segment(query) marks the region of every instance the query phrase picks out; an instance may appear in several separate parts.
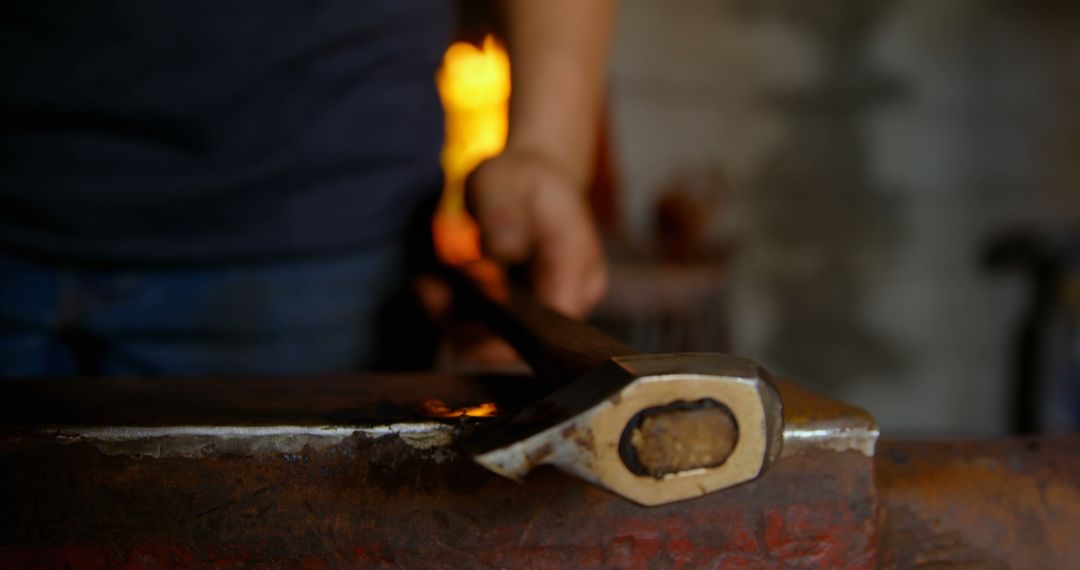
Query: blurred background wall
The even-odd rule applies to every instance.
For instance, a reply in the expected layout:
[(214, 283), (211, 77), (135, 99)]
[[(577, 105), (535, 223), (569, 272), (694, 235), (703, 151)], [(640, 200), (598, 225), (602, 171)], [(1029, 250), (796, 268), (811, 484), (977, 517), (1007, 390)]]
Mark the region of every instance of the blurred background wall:
[(596, 319), (646, 349), (728, 350), (755, 358), (778, 373), (871, 410), (889, 434), (996, 434), (1008, 430), (1016, 328), (1027, 306), (1029, 290), (1020, 274), (992, 275), (979, 261), (993, 235), (1020, 226), (1053, 233), (1080, 221), (1080, 6), (1074, 2), (982, 0), (818, 0), (810, 3), (769, 0), (622, 0), (613, 57), (607, 134), (617, 214), (608, 229), (613, 268), (613, 292)]

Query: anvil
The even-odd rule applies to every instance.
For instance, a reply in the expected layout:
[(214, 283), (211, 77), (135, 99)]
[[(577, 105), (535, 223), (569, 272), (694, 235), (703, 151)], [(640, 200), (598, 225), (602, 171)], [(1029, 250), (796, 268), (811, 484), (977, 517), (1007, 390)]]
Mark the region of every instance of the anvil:
[[(45, 567), (391, 567), (776, 567), (867, 568), (962, 563), (974, 567), (1080, 567), (1080, 440), (1074, 436), (967, 442), (878, 442), (877, 426), (866, 412), (766, 377), (756, 365), (728, 357), (684, 355), (697, 372), (632, 366), (637, 357), (611, 354), (612, 339), (583, 342), (578, 324), (534, 327), (551, 316), (530, 306), (502, 309), (503, 333), (530, 341), (517, 346), (552, 374), (584, 378), (607, 365), (633, 372), (614, 393), (601, 383), (538, 384), (532, 376), (420, 375), (352, 375), (299, 378), (231, 378), (8, 380), (0, 386), (0, 568)], [(590, 441), (615, 446), (605, 465), (624, 468), (642, 481), (637, 491), (587, 469), (569, 450), (590, 450), (569, 427), (594, 429), (596, 414), (614, 408), (642, 382), (660, 384), (696, 374), (710, 376), (702, 381), (752, 385), (751, 409), (763, 410), (756, 426), (724, 392), (664, 391), (609, 424), (619, 428)], [(749, 432), (761, 444), (742, 480), (685, 492), (677, 483), (726, 469)], [(551, 463), (571, 474), (541, 466), (518, 483), (480, 467), (486, 454), (506, 450), (512, 467), (516, 448), (528, 465)], [(571, 412), (544, 416), (544, 403), (565, 399), (567, 388), (597, 391)], [(500, 408), (495, 417), (430, 417), (488, 402)], [(674, 487), (680, 501), (647, 507), (660, 487)], [(689, 441), (692, 453), (664, 455), (664, 442)], [(639, 441), (628, 460), (618, 447), (636, 435)], [(578, 338), (576, 349), (552, 356), (568, 338)], [(699, 437), (693, 427), (705, 424), (715, 433)], [(731, 431), (716, 410), (735, 416)], [(431, 398), (446, 403), (432, 415)]]
[(877, 442), (872, 420), (859, 410), (781, 383), (786, 443), (780, 456), (759, 478), (712, 494), (659, 507), (645, 507), (547, 466), (535, 470), (522, 485), (479, 467), (458, 444), (475, 426), (500, 421), (492, 418), (430, 419), (420, 412), (423, 398), (439, 398), (451, 409), (497, 400), (504, 415), (537, 400), (530, 377), (425, 374), (281, 378), (90, 379), (5, 381), (0, 388), (0, 568), (215, 567), (527, 567), (906, 568), (922, 563), (965, 563), (971, 567), (1076, 568), (1080, 553), (1075, 537), (1080, 526), (1080, 442), (1075, 436), (957, 442)]

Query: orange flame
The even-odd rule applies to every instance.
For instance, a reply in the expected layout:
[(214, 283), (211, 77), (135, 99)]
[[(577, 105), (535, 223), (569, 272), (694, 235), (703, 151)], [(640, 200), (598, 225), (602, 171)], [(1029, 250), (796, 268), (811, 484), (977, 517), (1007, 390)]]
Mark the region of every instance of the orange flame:
[(452, 266), (481, 259), (479, 233), (474, 222), (466, 211), (464, 195), (465, 179), (481, 162), (500, 153), (505, 146), (508, 128), (508, 108), (510, 92), (510, 62), (506, 51), (493, 36), (487, 36), (480, 47), (466, 42), (453, 43), (445, 54), (443, 64), (435, 78), (445, 112), (445, 141), (441, 159), (445, 182), (441, 203), (432, 225), (437, 253), (442, 261)]
[(435, 399), (425, 399), (420, 403), (419, 408), (422, 413), (431, 417), (442, 418), (483, 417), (488, 417), (496, 415), (498, 411), (497, 405), (493, 402), (486, 402), (475, 405), (458, 408), (452, 408), (443, 401)]

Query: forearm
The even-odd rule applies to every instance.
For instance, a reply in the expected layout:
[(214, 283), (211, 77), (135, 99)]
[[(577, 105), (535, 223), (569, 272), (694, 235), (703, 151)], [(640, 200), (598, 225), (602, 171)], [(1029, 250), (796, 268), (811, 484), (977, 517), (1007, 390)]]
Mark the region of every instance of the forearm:
[(577, 188), (583, 188), (591, 175), (598, 111), (604, 85), (607, 53), (611, 35), (614, 0), (504, 0), (507, 23), (508, 46), (512, 64), (512, 88), (508, 150), (539, 155), (559, 168)]

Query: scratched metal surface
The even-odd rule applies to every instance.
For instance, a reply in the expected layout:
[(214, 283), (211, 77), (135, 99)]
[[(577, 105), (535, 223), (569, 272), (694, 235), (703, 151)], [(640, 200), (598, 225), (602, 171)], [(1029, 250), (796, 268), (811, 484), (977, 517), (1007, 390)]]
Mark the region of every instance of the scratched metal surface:
[[(807, 436), (759, 480), (703, 498), (657, 508), (641, 507), (553, 470), (542, 468), (520, 485), (486, 472), (458, 453), (453, 442), (464, 426), (458, 421), (433, 421), (419, 417), (411, 406), (419, 395), (465, 404), (493, 397), (508, 409), (530, 397), (518, 378), (370, 376), (316, 379), (202, 380), (139, 381), (134, 379), (22, 384), (1, 406), (8, 415), (0, 432), (0, 567), (112, 567), (138, 563), (145, 567), (251, 565), (330, 567), (740, 567), (783, 566), (869, 568), (877, 563), (872, 460), (860, 445), (815, 445), (812, 441), (832, 426), (872, 428), (842, 408), (797, 411), (801, 401), (818, 408), (820, 402), (793, 394), (788, 419), (807, 422)], [(26, 410), (42, 410), (40, 421)]]
[(464, 430), (480, 420), (438, 420), (423, 414), (422, 401), (433, 397), (454, 408), (498, 399), (506, 415), (537, 394), (535, 385), (524, 376), (407, 374), (397, 375), (368, 374), (293, 378), (181, 378), (151, 379), (123, 378), (8, 381), (4, 386), (5, 397), (0, 400), (0, 427), (6, 434), (43, 435), (60, 444), (88, 441), (104, 454), (149, 457), (259, 456), (269, 453), (295, 453), (307, 448), (319, 449), (337, 445), (356, 434), (377, 438), (391, 434), (418, 445), (449, 445)]
[[(367, 374), (292, 378), (180, 378), (154, 379), (122, 378), (6, 381), (0, 405), (0, 430), (48, 433), (65, 442), (81, 440), (98, 442), (102, 450), (155, 456), (190, 455), (193, 448), (203, 450), (198, 454), (294, 451), (307, 445), (322, 446), (336, 443), (356, 433), (378, 436), (393, 432), (414, 440), (438, 440), (449, 446), (464, 429), (483, 424), (488, 420), (434, 420), (421, 410), (423, 399), (434, 398), (456, 407), (496, 400), (503, 418), (544, 393), (524, 375)], [(854, 450), (872, 457), (878, 432), (874, 418), (859, 408), (823, 398), (783, 380), (777, 383), (785, 407), (784, 456), (816, 448), (834, 451)], [(222, 445), (206, 445), (218, 439)]]

